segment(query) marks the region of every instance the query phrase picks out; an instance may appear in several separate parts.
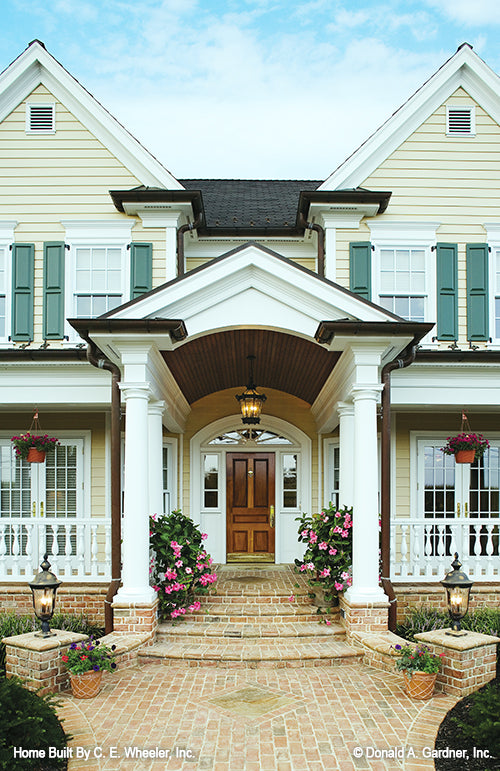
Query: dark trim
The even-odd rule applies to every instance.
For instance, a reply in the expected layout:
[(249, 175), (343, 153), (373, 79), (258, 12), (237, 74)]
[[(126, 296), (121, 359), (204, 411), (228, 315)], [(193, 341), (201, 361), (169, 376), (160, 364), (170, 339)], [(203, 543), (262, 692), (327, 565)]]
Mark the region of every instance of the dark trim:
[(297, 216), (297, 226), (299, 226), (301, 214), (305, 218), (307, 218), (310, 205), (313, 203), (330, 204), (378, 204), (379, 208), (376, 214), (382, 214), (387, 208), (392, 192), (390, 191), (373, 191), (361, 189), (355, 189), (351, 190), (341, 190), (329, 191), (325, 190), (311, 191), (301, 191), (299, 195), (298, 211)]
[(187, 336), (187, 331), (182, 319), (159, 319), (155, 318), (151, 319), (113, 319), (102, 316), (94, 319), (67, 319), (71, 326), (86, 340), (88, 335), (96, 332), (141, 333), (160, 334), (168, 332), (173, 341), (179, 341), (184, 340)]
[(140, 189), (134, 188), (126, 190), (110, 190), (109, 193), (117, 210), (125, 214), (124, 203), (189, 203), (192, 207), (195, 217), (201, 216), (204, 222), (204, 207), (201, 191), (184, 189), (174, 190), (151, 188)]
[(48, 362), (61, 360), (66, 361), (87, 361), (86, 351), (86, 347), (69, 349), (67, 348), (50, 348), (46, 349), (34, 348), (27, 348), (23, 349), (19, 348), (0, 349), (0, 361), (24, 361), (28, 360), (35, 361)]
[(412, 335), (416, 341), (415, 345), (434, 327), (434, 323), (424, 323), (399, 320), (395, 322), (389, 321), (358, 321), (341, 320), (337, 321), (321, 321), (315, 333), (315, 338), (317, 342), (327, 344), (337, 335), (355, 335), (364, 336), (393, 335), (401, 336), (404, 335)]

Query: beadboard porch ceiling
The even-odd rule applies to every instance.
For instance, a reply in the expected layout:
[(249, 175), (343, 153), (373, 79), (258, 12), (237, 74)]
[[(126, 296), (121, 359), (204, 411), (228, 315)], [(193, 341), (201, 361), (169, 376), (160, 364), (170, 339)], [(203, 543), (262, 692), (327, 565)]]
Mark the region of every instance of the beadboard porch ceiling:
[(189, 341), (174, 350), (162, 352), (164, 359), (188, 402), (191, 403), (211, 393), (228, 388), (242, 388), (247, 384), (249, 372), (248, 355), (255, 355), (254, 380), (260, 390), (265, 391), (266, 387), (287, 392), (311, 404), (316, 398), (340, 356), (340, 352), (331, 352), (314, 342), (281, 332), (253, 329), (241, 329), (215, 333)]

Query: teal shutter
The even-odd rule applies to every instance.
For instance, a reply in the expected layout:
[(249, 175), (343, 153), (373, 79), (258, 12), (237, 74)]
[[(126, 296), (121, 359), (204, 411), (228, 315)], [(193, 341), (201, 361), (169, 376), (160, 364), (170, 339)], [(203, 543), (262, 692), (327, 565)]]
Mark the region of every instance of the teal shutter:
[(350, 290), (367, 300), (371, 300), (371, 242), (352, 242), (350, 245)]
[(131, 285), (130, 298), (134, 299), (152, 289), (152, 244), (148, 243), (132, 243), (130, 247), (131, 251)]
[(44, 247), (43, 301), (43, 339), (62, 339), (64, 335), (64, 298), (65, 246), (63, 242), (45, 242)]
[(33, 298), (34, 284), (34, 244), (14, 244), (12, 248), (13, 256), (13, 284), (12, 307), (12, 328), (11, 337), (13, 341), (28, 342), (33, 341), (33, 322), (34, 302)]
[(488, 244), (468, 244), (466, 250), (467, 305), (467, 339), (471, 341), (483, 341), (489, 339), (489, 329), (488, 318), (489, 314), (488, 301)]
[(457, 244), (439, 243), (436, 246), (437, 305), (437, 340), (450, 340), (454, 341), (458, 339), (458, 302), (457, 293), (458, 273)]

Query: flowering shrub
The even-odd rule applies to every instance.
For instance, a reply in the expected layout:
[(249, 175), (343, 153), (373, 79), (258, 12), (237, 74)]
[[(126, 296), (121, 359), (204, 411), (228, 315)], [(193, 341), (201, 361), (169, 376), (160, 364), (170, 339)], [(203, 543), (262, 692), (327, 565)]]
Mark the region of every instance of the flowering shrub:
[(489, 442), (482, 434), (468, 433), (461, 432), (459, 435), (451, 437), (447, 437), (446, 445), (444, 447), (440, 448), (443, 453), (450, 455), (454, 455), (461, 450), (475, 450), (476, 457), (481, 457), (490, 446)]
[(152, 552), (150, 563), (150, 573), (153, 587), (159, 597), (159, 611), (162, 618), (176, 619), (186, 614), (200, 609), (200, 603), (194, 599), (194, 593), (206, 593), (210, 585), (216, 581), (216, 575), (212, 570), (212, 559), (203, 547), (203, 542), (208, 536), (202, 533), (194, 522), (179, 511), (175, 511), (168, 515), (153, 515), (150, 519), (150, 544)]
[(60, 443), (58, 439), (49, 437), (47, 434), (43, 435), (35, 435), (28, 432), (10, 438), (14, 445), (16, 455), (26, 461), (30, 449), (34, 448), (40, 451), (46, 452)]
[(296, 519), (299, 523), (299, 542), (304, 542), (307, 547), (302, 561), (295, 560), (296, 567), (301, 572), (306, 572), (311, 583), (319, 582), (327, 589), (334, 593), (344, 590), (351, 585), (352, 549), (352, 508), (338, 509), (331, 504), (318, 514), (306, 515)]
[(416, 671), (430, 673), (437, 673), (441, 667), (441, 659), (445, 653), (437, 654), (433, 653), (429, 647), (425, 645), (420, 645), (414, 646), (408, 643), (403, 646), (397, 644), (393, 647), (399, 655), (395, 663), (396, 668), (401, 671), (403, 670), (410, 674)]
[(109, 647), (98, 640), (93, 641), (92, 636), (89, 640), (81, 643), (71, 643), (69, 650), (61, 655), (62, 662), (66, 665), (66, 669), (73, 674), (81, 674), (90, 671), (110, 671), (116, 668), (116, 664), (114, 660), (113, 652), (116, 648), (115, 644)]

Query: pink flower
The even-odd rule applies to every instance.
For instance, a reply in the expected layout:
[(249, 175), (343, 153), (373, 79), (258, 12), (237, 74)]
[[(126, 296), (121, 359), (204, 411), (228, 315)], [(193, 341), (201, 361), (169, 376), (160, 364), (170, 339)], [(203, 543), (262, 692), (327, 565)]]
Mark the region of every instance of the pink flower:
[(327, 550), (328, 548), (328, 544), (324, 541), (319, 544), (319, 549), (322, 550)]
[(199, 601), (195, 601), (192, 605), (189, 606), (189, 611), (193, 612), (198, 610), (201, 608), (201, 604)]
[(308, 534), (308, 530), (307, 528), (302, 531), (301, 531), (300, 535), (305, 538), (306, 538)]
[(316, 533), (312, 530), (311, 530), (309, 534), (309, 539), (310, 543), (316, 543), (318, 539), (318, 537)]
[(323, 577), (329, 577), (331, 572), (330, 569), (331, 568), (326, 567), (320, 572), (320, 576)]
[(168, 580), (173, 580), (177, 578), (177, 573), (174, 569), (168, 568), (165, 574), (165, 578)]
[(343, 584), (336, 581), (335, 581), (334, 585), (336, 590), (338, 591), (342, 591), (344, 587), (343, 588)]
[(182, 567), (183, 563), (183, 561), (179, 559), (175, 562), (175, 566), (179, 568)]
[(188, 574), (192, 574), (193, 571), (192, 570), (190, 567), (186, 567), (185, 570), (186, 573)]
[(202, 540), (206, 540), (208, 538), (208, 534), (203, 532), (201, 536)]
[(334, 556), (337, 554), (337, 549), (333, 548), (330, 548), (329, 551), (329, 555)]
[(314, 570), (314, 563), (312, 562), (306, 564), (306, 569), (310, 570)]
[(290, 602), (294, 602), (295, 600), (295, 596), (292, 594), (289, 598), (288, 596), (288, 601)]
[(331, 625), (331, 621), (329, 620), (325, 620), (325, 624), (329, 626)]

